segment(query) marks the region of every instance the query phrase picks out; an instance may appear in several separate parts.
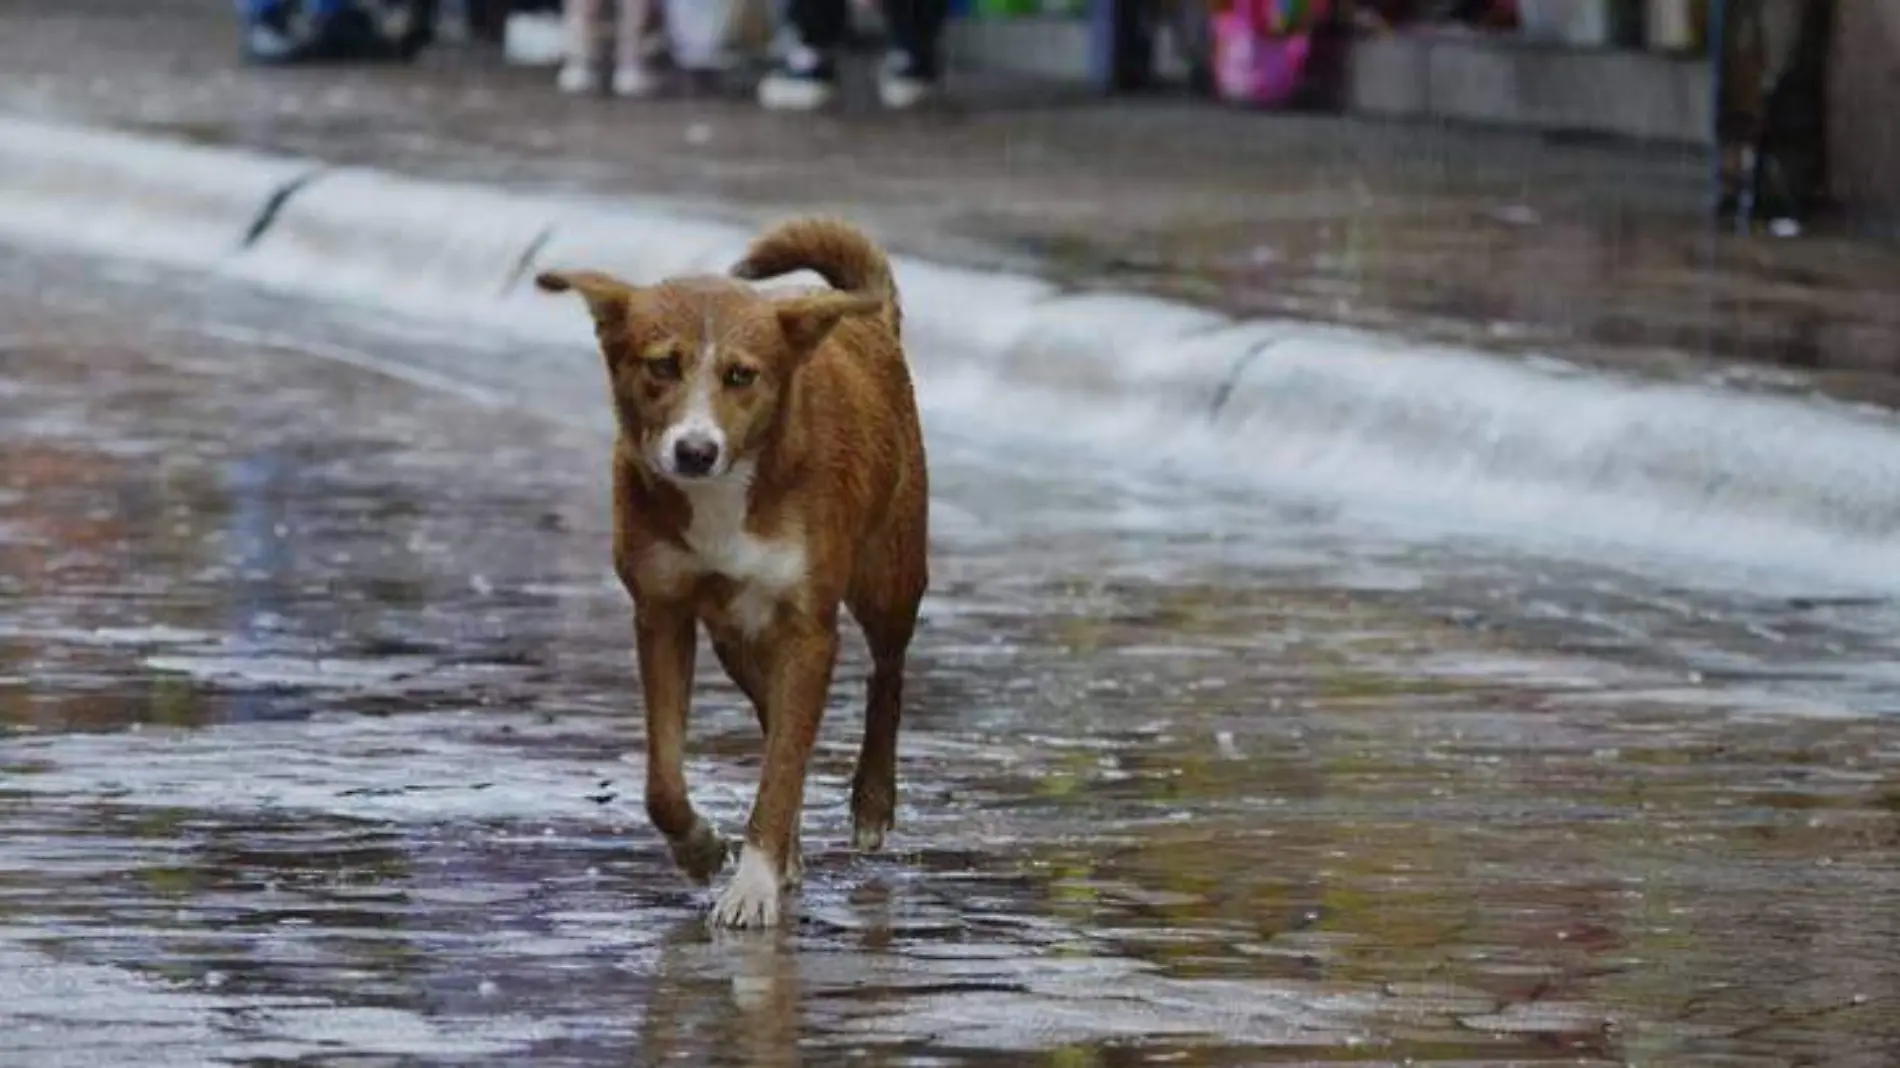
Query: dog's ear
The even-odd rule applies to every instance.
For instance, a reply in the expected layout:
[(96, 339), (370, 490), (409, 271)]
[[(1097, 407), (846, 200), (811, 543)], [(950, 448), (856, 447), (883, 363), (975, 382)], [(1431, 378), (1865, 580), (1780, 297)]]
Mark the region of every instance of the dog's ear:
[(620, 336), (626, 328), (634, 287), (606, 273), (592, 270), (549, 270), (536, 275), (535, 282), (538, 288), (547, 293), (576, 292), (584, 299), (595, 322), (597, 335), (605, 342), (608, 338)]
[(870, 294), (847, 292), (830, 292), (798, 297), (779, 302), (776, 307), (776, 313), (782, 332), (793, 350), (802, 355), (813, 352), (843, 318), (876, 313), (883, 308), (883, 300)]

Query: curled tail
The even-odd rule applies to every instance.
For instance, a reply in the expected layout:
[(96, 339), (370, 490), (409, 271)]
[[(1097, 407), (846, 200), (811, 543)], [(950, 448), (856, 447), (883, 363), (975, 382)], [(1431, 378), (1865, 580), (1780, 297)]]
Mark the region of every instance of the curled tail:
[(901, 315), (895, 283), (887, 256), (877, 244), (851, 224), (836, 219), (806, 218), (783, 223), (754, 240), (744, 257), (730, 269), (733, 276), (748, 280), (763, 280), (805, 269), (813, 270), (838, 290), (862, 293), (882, 302), (881, 319), (894, 335), (901, 336)]

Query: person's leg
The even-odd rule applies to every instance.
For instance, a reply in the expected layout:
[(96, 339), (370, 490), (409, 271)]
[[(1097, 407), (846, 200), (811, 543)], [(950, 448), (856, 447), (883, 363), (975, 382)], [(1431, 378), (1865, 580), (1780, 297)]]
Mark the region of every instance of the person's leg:
[(941, 77), (941, 34), (948, 15), (948, 0), (884, 0), (884, 8), (891, 38), (892, 50), (879, 82), (880, 97), (887, 107), (913, 107), (928, 97)]
[(922, 76), (933, 79), (938, 76), (941, 60), (939, 52), (942, 30), (948, 15), (948, 0), (885, 0), (884, 5), (893, 48), (904, 55)]
[(847, 0), (790, 0), (785, 10), (797, 43), (759, 86), (759, 101), (768, 108), (792, 110), (810, 110), (827, 105), (835, 94), (836, 56), (848, 33), (850, 15)]
[(835, 52), (844, 42), (850, 28), (850, 16), (848, 0), (790, 0), (786, 5), (786, 15), (801, 43), (811, 49), (828, 55)]
[(642, 97), (651, 95), (658, 89), (659, 83), (653, 67), (656, 38), (665, 31), (662, 16), (662, 0), (619, 0), (615, 45), (615, 60), (612, 86), (615, 94), (626, 97)]
[(564, 10), (565, 32), (567, 40), (566, 55), (557, 75), (557, 84), (562, 91), (573, 93), (592, 93), (598, 90), (599, 82), (597, 64), (600, 57), (598, 29), (603, 13), (603, 0), (568, 0)]

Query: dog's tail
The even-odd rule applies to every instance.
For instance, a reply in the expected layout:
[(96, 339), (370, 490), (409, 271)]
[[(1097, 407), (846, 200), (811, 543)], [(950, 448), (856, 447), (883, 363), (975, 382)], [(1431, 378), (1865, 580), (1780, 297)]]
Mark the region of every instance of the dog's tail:
[(744, 257), (730, 269), (733, 276), (748, 280), (763, 280), (809, 268), (838, 290), (867, 294), (882, 302), (881, 319), (894, 335), (901, 335), (901, 311), (889, 259), (877, 244), (850, 223), (828, 218), (803, 218), (783, 223), (754, 240)]

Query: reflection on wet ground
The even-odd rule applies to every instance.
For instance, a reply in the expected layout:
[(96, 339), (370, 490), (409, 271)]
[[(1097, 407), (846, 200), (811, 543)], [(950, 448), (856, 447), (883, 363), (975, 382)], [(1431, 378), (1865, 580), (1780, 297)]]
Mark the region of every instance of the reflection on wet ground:
[(1362, 182), (1350, 193), (1315, 194), (1292, 176), (1270, 195), (1284, 207), (1268, 219), (1185, 219), (1130, 235), (1052, 235), (1035, 241), (1063, 274), (1081, 282), (1112, 281), (1257, 316), (1346, 322), (1410, 336), (1508, 352), (1554, 354), (1583, 363), (1670, 377), (1707, 376), (1760, 387), (1812, 391), (1889, 406), (1900, 405), (1894, 353), (1900, 350), (1900, 316), (1886, 296), (1900, 280), (1900, 262), (1887, 247), (1823, 235), (1792, 242), (1742, 238), (1702, 227), (1699, 220), (1603, 203), (1553, 203), (1544, 189), (1511, 190), (1509, 179), (1448, 185), (1423, 198), (1401, 177)]
[[(94, 287), (89, 310), (12, 280), (0, 303), (0, 1035), (0, 1064), (1052, 1064), (1460, 1063), (1881, 1064), (1900, 1038), (1900, 736), (1891, 605), (1669, 590), (1631, 576), (1480, 547), (1386, 541), (1316, 511), (1039, 462), (938, 425), (937, 585), (917, 655), (896, 852), (860, 859), (845, 849), (844, 795), (863, 660), (849, 660), (812, 789), (800, 926), (777, 939), (713, 939), (644, 822), (625, 603), (608, 576), (599, 423), (557, 382), (527, 383), (522, 407), (498, 407), (297, 352), (216, 323), (214, 293), (168, 322)], [(729, 828), (740, 822), (756, 761), (755, 726), (710, 672), (696, 713), (695, 792)]]

